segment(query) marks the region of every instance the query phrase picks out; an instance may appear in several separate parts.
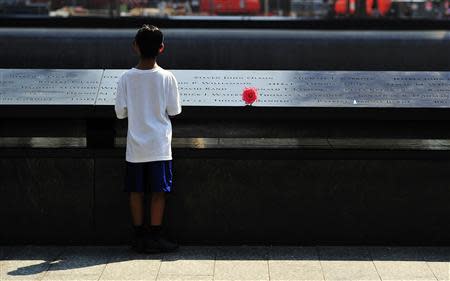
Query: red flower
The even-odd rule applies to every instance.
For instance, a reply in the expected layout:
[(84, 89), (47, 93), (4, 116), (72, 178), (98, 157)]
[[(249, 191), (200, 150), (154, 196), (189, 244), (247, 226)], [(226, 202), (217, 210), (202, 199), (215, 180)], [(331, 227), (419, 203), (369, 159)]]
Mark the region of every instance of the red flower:
[(254, 103), (258, 98), (258, 94), (257, 89), (252, 87), (253, 88), (245, 88), (242, 94), (242, 100), (248, 105), (250, 105)]

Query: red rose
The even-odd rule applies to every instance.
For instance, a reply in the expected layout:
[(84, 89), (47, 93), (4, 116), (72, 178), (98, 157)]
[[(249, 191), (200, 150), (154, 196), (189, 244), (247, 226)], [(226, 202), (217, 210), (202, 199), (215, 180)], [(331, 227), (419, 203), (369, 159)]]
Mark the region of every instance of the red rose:
[(256, 88), (245, 88), (242, 94), (242, 99), (247, 105), (251, 105), (252, 104), (256, 101), (257, 101), (258, 97), (258, 93)]

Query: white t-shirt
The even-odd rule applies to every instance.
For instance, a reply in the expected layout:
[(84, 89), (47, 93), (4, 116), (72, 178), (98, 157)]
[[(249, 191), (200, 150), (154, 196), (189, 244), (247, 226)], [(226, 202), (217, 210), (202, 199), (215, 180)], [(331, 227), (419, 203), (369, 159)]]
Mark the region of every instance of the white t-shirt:
[(143, 70), (132, 68), (123, 73), (118, 79), (115, 106), (115, 110), (116, 114), (119, 119), (128, 118), (127, 144), (126, 147), (126, 161), (135, 163), (140, 162), (171, 160), (172, 158), (171, 146), (172, 134), (172, 126), (169, 117), (181, 113), (180, 96), (178, 90), (177, 80), (171, 72), (158, 66), (152, 69)]

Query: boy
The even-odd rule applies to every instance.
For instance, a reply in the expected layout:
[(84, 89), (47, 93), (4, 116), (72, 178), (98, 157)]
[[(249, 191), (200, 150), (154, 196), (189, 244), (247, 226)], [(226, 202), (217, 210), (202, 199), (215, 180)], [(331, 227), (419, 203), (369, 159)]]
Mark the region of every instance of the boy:
[[(181, 113), (181, 108), (177, 82), (173, 74), (157, 65), (156, 58), (164, 49), (162, 32), (155, 26), (144, 25), (138, 31), (133, 42), (133, 48), (140, 58), (138, 64), (121, 75), (118, 80), (115, 107), (116, 114), (119, 119), (128, 118), (128, 124), (126, 154), (125, 192), (129, 192), (131, 216), (135, 234), (132, 248), (138, 252), (164, 252), (177, 250), (178, 246), (162, 237), (161, 228), (165, 203), (165, 193), (170, 193), (172, 188), (172, 157), (171, 150), (172, 128), (169, 117)], [(150, 225), (147, 229), (144, 225), (144, 210), (143, 201), (144, 195), (151, 187), (151, 198)]]

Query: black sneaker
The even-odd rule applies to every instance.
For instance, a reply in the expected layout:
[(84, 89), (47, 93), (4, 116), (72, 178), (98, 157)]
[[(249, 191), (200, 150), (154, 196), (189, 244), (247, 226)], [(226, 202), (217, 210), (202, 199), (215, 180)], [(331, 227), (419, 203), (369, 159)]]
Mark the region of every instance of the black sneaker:
[(132, 242), (131, 249), (136, 252), (139, 253), (146, 253), (146, 243), (145, 238), (141, 237), (135, 237)]
[(148, 252), (152, 253), (165, 252), (172, 252), (178, 250), (179, 246), (175, 243), (172, 242), (162, 237), (155, 238), (149, 237), (146, 240), (146, 244), (145, 251)]

